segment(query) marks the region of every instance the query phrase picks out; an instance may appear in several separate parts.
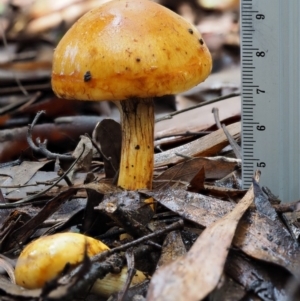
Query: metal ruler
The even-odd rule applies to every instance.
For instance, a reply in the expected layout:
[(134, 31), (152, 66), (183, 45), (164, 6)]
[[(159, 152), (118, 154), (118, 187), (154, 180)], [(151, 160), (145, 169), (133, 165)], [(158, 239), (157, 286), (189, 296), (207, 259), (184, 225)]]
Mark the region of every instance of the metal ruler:
[(292, 201), (300, 198), (300, 58), (300, 0), (241, 0), (241, 54), (242, 76), (242, 126), (243, 184), (244, 188), (249, 188), (255, 170), (260, 169), (262, 173), (261, 178), (261, 185), (266, 186), (284, 201)]

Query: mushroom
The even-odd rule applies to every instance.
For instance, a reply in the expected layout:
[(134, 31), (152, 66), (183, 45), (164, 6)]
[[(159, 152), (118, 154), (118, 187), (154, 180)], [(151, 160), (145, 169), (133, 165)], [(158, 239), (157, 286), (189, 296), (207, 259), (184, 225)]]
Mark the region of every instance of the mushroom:
[(120, 111), (122, 126), (122, 146), (118, 185), (126, 190), (147, 189), (152, 189), (153, 164), (154, 114), (153, 98), (165, 95), (175, 94), (186, 90), (205, 80), (210, 73), (212, 66), (212, 59), (209, 51), (196, 27), (172, 11), (154, 2), (147, 0), (112, 0), (88, 12), (73, 25), (60, 41), (54, 53), (52, 75), (52, 86), (56, 96), (69, 99), (97, 101), (108, 100), (115, 102)]
[[(74, 268), (83, 261), (85, 249), (89, 257), (91, 257), (110, 248), (100, 241), (84, 235), (76, 233), (59, 233), (57, 234), (41, 237), (27, 245), (21, 253), (17, 261), (15, 271), (16, 284), (29, 289), (42, 288), (48, 282), (59, 276), (67, 264)], [(108, 274), (102, 279), (97, 279), (90, 291), (101, 296), (107, 297), (114, 293), (119, 291), (123, 286), (127, 278), (127, 269), (125, 266), (119, 274)], [(142, 282), (146, 277), (141, 271), (137, 271), (130, 285), (134, 285)]]

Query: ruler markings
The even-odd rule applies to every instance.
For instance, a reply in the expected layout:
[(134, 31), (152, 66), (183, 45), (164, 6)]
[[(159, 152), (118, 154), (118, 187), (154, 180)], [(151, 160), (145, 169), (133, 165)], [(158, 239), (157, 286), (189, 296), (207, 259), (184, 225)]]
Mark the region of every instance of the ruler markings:
[(279, 0), (241, 0), (241, 39), (242, 93), (242, 140), (243, 166), (242, 170), (243, 182), (243, 188), (248, 188), (251, 184), (255, 169), (260, 168), (262, 172), (261, 184), (269, 187), (273, 193), (286, 201), (300, 199), (300, 162), (299, 158), (300, 140), (300, 61), (299, 57), (300, 49), (300, 0), (285, 1)]

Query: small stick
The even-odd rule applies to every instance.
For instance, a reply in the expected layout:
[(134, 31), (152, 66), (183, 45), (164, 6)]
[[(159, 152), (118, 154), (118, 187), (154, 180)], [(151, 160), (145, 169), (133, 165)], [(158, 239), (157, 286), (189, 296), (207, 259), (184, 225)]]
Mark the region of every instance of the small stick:
[(46, 148), (47, 144), (47, 140), (44, 140), (42, 143), (39, 137), (36, 140), (38, 146), (37, 147), (33, 141), (32, 136), (32, 134), (33, 128), (41, 115), (45, 113), (45, 111), (39, 111), (36, 115), (32, 123), (28, 125), (27, 137), (27, 141), (30, 147), (35, 151), (44, 155), (49, 159), (57, 159), (55, 158), (63, 159), (67, 160), (74, 159), (72, 156), (53, 153), (51, 152)]
[(172, 231), (183, 227), (184, 223), (183, 220), (179, 220), (179, 221), (174, 223), (169, 226), (167, 226), (163, 229), (157, 231), (128, 243), (110, 250), (105, 251), (96, 255), (91, 258), (92, 262), (101, 261), (105, 259), (106, 257), (116, 253), (138, 245), (144, 242), (165, 234)]

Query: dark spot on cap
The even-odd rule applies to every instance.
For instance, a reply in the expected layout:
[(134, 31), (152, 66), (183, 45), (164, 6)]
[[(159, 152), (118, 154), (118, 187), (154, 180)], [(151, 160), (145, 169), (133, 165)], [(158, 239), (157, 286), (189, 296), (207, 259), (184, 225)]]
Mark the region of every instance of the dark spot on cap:
[(193, 34), (193, 30), (190, 28), (189, 27), (188, 32), (191, 34)]
[(86, 82), (90, 81), (92, 77), (90, 71), (87, 71), (84, 75), (84, 82)]
[(200, 44), (203, 45), (204, 43), (203, 39), (199, 39)]
[(140, 58), (136, 58), (136, 62), (140, 62), (142, 60)]
[(136, 150), (139, 150), (140, 148), (139, 144), (138, 146), (137, 144), (135, 147)]

